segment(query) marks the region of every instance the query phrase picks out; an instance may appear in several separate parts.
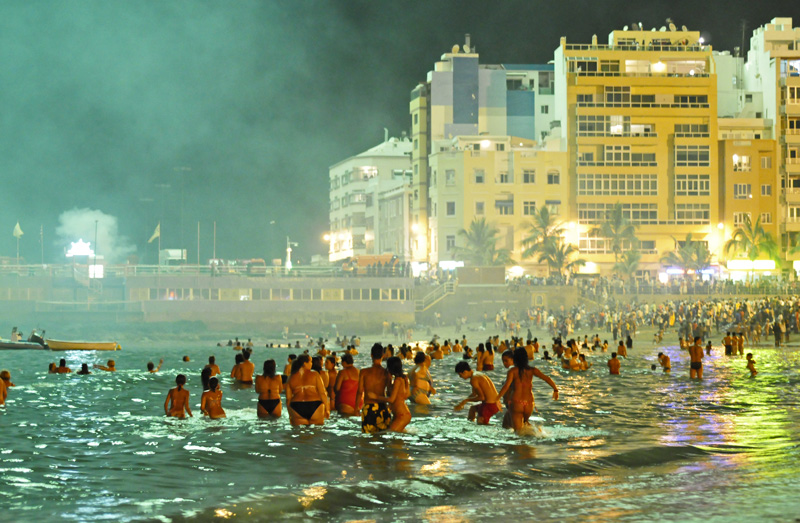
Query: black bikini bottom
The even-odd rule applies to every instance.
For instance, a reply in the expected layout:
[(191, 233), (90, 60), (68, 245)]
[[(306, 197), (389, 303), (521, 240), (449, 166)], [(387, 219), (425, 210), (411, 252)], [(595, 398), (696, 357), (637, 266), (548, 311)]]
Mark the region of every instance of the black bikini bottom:
[(290, 404), (290, 407), (299, 415), (309, 421), (310, 421), (317, 409), (322, 405), (322, 401), (305, 401), (301, 402), (295, 401)]
[(280, 404), (280, 399), (259, 399), (258, 402), (259, 404), (266, 412), (271, 414), (276, 407)]

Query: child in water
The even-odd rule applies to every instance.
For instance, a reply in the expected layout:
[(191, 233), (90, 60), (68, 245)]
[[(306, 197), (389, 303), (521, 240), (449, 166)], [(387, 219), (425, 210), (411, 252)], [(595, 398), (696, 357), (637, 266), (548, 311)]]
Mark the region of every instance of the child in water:
[(750, 372), (750, 376), (751, 378), (756, 376), (758, 372), (757, 371), (755, 367), (755, 361), (753, 357), (752, 353), (747, 353), (746, 357), (747, 361), (747, 368)]

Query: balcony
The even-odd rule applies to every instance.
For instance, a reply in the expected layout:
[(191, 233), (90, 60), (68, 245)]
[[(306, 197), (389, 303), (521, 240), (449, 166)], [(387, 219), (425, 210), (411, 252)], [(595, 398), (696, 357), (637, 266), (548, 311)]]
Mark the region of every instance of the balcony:
[(580, 167), (588, 166), (586, 167), (657, 167), (657, 161), (594, 161), (578, 160), (576, 164)]
[(786, 158), (785, 163), (785, 170), (788, 175), (800, 175), (800, 158)]
[(784, 130), (784, 135), (780, 138), (782, 139), (782, 143), (787, 144), (800, 144), (800, 128), (789, 128)]
[(800, 217), (787, 217), (784, 222), (784, 232), (796, 232), (800, 231)]
[(789, 99), (789, 103), (785, 103), (781, 105), (781, 114), (789, 116), (800, 116), (800, 100), (793, 99)]
[(784, 190), (786, 202), (788, 204), (800, 203), (800, 187), (789, 187)]
[(623, 51), (627, 52), (634, 51), (657, 51), (661, 52), (665, 51), (676, 52), (706, 52), (710, 47), (696, 44), (688, 45), (670, 45), (664, 44), (636, 45), (621, 44), (617, 45), (597, 44), (578, 44), (574, 43), (565, 45), (565, 50), (584, 51)]

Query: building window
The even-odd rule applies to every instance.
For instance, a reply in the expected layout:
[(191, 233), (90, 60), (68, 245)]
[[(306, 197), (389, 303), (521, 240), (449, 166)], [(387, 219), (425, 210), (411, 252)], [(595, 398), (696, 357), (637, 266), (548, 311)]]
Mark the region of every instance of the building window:
[(710, 148), (706, 145), (677, 145), (675, 148), (675, 166), (710, 166)]
[(541, 114), (549, 114), (549, 106), (547, 105), (542, 105), (540, 110)]
[[(654, 203), (622, 203), (623, 214), (627, 219), (633, 223), (642, 224), (658, 224), (658, 204)], [(615, 204), (609, 203), (578, 203), (578, 219), (580, 223), (595, 224), (601, 223), (606, 220), (607, 212), (613, 209)]]
[(708, 124), (675, 124), (674, 130), (676, 137), (709, 137), (709, 131)]
[(456, 211), (455, 210), (455, 206), (456, 206), (455, 202), (450, 201), (452, 202), (446, 202), (446, 215), (449, 216), (455, 216)]
[(746, 172), (751, 171), (750, 156), (745, 155), (739, 156), (741, 155), (734, 154), (732, 159), (733, 161), (733, 168), (734, 172)]
[(456, 244), (456, 239), (455, 235), (447, 235), (446, 238), (446, 249), (447, 251), (451, 251), (455, 248)]
[(538, 74), (538, 94), (542, 95), (549, 94), (554, 94), (554, 71), (540, 71)]
[(475, 169), (474, 172), (474, 182), (477, 184), (483, 184), (485, 180), (485, 171), (482, 169)]
[(419, 115), (420, 114), (416, 113), (414, 115), (414, 124), (418, 124), (419, 120)]
[(751, 197), (751, 184), (734, 184), (734, 199), (747, 199)]
[(546, 206), (550, 215), (553, 216), (558, 216), (560, 213), (560, 205), (556, 203), (547, 203)]
[(597, 195), (618, 196), (658, 196), (657, 174), (578, 174), (578, 195), (593, 196)]
[(536, 214), (537, 210), (536, 209), (536, 202), (534, 201), (525, 201), (523, 205), (523, 214), (527, 216), (531, 216)]
[(772, 191), (771, 184), (763, 184), (765, 185), (761, 185), (761, 196), (772, 196)]
[(772, 158), (769, 156), (762, 156), (761, 159), (761, 168), (764, 169), (770, 169), (772, 166)]
[(560, 173), (557, 171), (549, 171), (547, 174), (547, 184), (550, 185), (556, 185), (560, 184)]
[(455, 178), (456, 178), (455, 174), (455, 170), (451, 169), (447, 169), (449, 170), (446, 170), (446, 186), (455, 186), (456, 184)]
[(531, 184), (535, 183), (535, 171), (533, 170), (524, 170), (523, 173), (523, 183), (527, 184)]
[(498, 177), (498, 183), (505, 184), (511, 183), (509, 172), (499, 172)]
[(761, 213), (761, 224), (772, 224), (772, 220), (771, 213), (765, 212), (766, 213)]
[(417, 150), (418, 148), (418, 140), (416, 139), (414, 139), (413, 146), (414, 150)]
[(677, 224), (706, 224), (710, 223), (710, 204), (676, 204), (675, 209), (675, 219)]
[(736, 227), (740, 226), (744, 224), (746, 219), (750, 217), (750, 213), (746, 212), (733, 212), (733, 218), (734, 226)]
[(496, 151), (501, 152), (503, 152), (505, 149), (505, 144), (499, 143), (497, 143), (496, 146)]
[(675, 174), (675, 196), (710, 196), (710, 175), (686, 174)]
[(502, 200), (495, 200), (495, 207), (499, 215), (513, 215), (513, 199), (506, 199)]
[(485, 213), (485, 205), (483, 201), (479, 201), (475, 202), (475, 214), (478, 216), (483, 216)]

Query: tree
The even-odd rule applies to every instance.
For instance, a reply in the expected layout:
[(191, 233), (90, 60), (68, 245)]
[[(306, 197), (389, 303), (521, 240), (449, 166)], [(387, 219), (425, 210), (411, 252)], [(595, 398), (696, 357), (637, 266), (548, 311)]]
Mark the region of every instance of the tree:
[[(770, 233), (765, 230), (762, 226), (760, 216), (754, 224), (750, 218), (750, 214), (745, 214), (743, 223), (740, 224), (734, 232), (731, 238), (724, 245), (724, 251), (726, 255), (744, 253), (749, 260), (753, 262), (761, 256), (765, 255), (779, 264), (780, 262), (778, 245)], [(751, 271), (751, 278), (753, 274)]]
[(685, 240), (682, 245), (673, 237), (676, 246), (675, 250), (665, 253), (661, 258), (661, 263), (665, 265), (671, 265), (681, 268), (685, 274), (692, 270), (696, 274), (710, 265), (712, 261), (713, 255), (709, 250), (707, 244), (704, 242), (693, 240), (691, 233), (688, 233)]
[(543, 252), (548, 244), (557, 242), (562, 236), (564, 231), (561, 222), (558, 222), (555, 216), (550, 214), (547, 206), (543, 206), (534, 214), (527, 226), (530, 234), (522, 240), (522, 246), (525, 248), (522, 253), (522, 258), (529, 258), (534, 256), (538, 253)]
[(508, 265), (513, 263), (509, 249), (497, 249), (497, 244), (499, 240), (499, 230), (486, 221), (485, 218), (473, 220), (470, 224), (469, 228), (460, 230), (458, 234), (464, 241), (464, 246), (455, 246), (453, 253), (456, 258), (475, 266), (491, 266)]
[(540, 263), (547, 263), (549, 270), (554, 271), (569, 281), (569, 274), (586, 264), (586, 260), (576, 257), (579, 252), (578, 248), (571, 244), (566, 244), (560, 236), (556, 240), (545, 243), (539, 254), (537, 261)]
[(623, 277), (627, 277), (632, 279), (639, 266), (641, 259), (641, 253), (637, 250), (630, 250), (624, 252), (620, 258), (620, 260), (615, 263), (613, 267), (613, 271)]
[(590, 232), (596, 234), (607, 239), (615, 258), (615, 262), (619, 262), (626, 242), (634, 244), (638, 241), (635, 235), (637, 225), (634, 224), (626, 217), (621, 203), (617, 202), (612, 209), (606, 212), (606, 220)]

